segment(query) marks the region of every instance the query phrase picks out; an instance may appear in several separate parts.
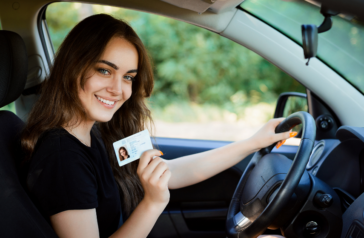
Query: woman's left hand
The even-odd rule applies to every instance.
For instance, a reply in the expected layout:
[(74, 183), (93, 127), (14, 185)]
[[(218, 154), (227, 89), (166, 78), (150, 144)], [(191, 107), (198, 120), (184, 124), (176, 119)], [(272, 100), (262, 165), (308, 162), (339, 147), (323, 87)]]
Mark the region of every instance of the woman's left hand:
[(272, 119), (267, 122), (260, 130), (253, 135), (250, 139), (253, 143), (254, 151), (257, 151), (270, 145), (278, 141), (283, 141), (291, 137), (290, 136), (291, 131), (276, 134), (275, 131), (276, 127), (286, 118), (275, 118), (277, 119)]

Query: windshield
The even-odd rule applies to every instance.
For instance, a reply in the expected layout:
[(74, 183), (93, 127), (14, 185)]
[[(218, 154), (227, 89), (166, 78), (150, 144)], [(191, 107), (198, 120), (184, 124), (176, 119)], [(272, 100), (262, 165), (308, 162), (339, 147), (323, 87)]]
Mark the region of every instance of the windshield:
[[(354, 20), (349, 21), (339, 16), (333, 18), (333, 26), (328, 32), (320, 33), (319, 38), (317, 57), (340, 74), (364, 94), (364, 25)], [(318, 26), (323, 22), (324, 18), (320, 13), (320, 8), (306, 2), (275, 0), (247, 0), (239, 6), (246, 11), (264, 21), (288, 36), (301, 45), (302, 43), (301, 24), (314, 24)]]

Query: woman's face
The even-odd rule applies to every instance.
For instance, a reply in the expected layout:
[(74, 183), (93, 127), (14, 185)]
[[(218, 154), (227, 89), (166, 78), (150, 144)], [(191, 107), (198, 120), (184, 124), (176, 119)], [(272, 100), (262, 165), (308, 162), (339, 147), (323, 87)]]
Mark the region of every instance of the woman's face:
[(124, 149), (120, 149), (120, 155), (123, 157), (126, 155)]
[(87, 120), (92, 121), (105, 122), (109, 121), (117, 110), (122, 106), (125, 101), (129, 99), (132, 93), (132, 81), (137, 74), (138, 64), (138, 53), (135, 47), (131, 43), (124, 39), (119, 37), (113, 37), (107, 45), (100, 59), (96, 64), (94, 68), (87, 72), (86, 77), (88, 78), (84, 86), (84, 90), (79, 89), (79, 97), (85, 109), (87, 116)]

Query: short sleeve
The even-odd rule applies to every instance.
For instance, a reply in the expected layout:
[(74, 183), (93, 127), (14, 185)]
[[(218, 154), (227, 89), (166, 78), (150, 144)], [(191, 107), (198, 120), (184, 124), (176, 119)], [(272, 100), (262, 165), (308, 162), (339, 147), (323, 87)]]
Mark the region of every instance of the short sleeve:
[(96, 173), (89, 158), (81, 153), (76, 151), (69, 151), (59, 151), (47, 156), (46, 160), (32, 191), (32, 195), (37, 201), (37, 206), (41, 209), (43, 214), (49, 217), (57, 213), (68, 210), (87, 209), (98, 208), (97, 185)]

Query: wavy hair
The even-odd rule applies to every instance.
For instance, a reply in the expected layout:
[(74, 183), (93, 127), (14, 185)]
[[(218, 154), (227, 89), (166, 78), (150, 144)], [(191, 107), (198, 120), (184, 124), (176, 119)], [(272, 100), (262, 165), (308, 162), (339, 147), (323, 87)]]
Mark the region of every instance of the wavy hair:
[(112, 170), (123, 199), (123, 212), (129, 216), (144, 196), (144, 192), (136, 170), (139, 162), (133, 162), (119, 168), (112, 144), (116, 141), (144, 130), (145, 125), (152, 122), (151, 114), (145, 103), (145, 98), (150, 97), (153, 87), (153, 73), (150, 58), (141, 40), (132, 28), (125, 22), (104, 14), (99, 14), (88, 17), (76, 25), (67, 36), (58, 50), (50, 75), (42, 84), (40, 97), (31, 112), (21, 138), (22, 147), (25, 153), (25, 162), (30, 160), (38, 141), (44, 132), (65, 125), (69, 126), (76, 114), (78, 124), (86, 118), (86, 113), (78, 96), (79, 86), (83, 89), (86, 81), (86, 73), (100, 58), (108, 42), (114, 37), (122, 37), (134, 45), (138, 53), (138, 72), (132, 85), (132, 95), (115, 113), (110, 121), (104, 123), (98, 122), (96, 123), (106, 148)]

